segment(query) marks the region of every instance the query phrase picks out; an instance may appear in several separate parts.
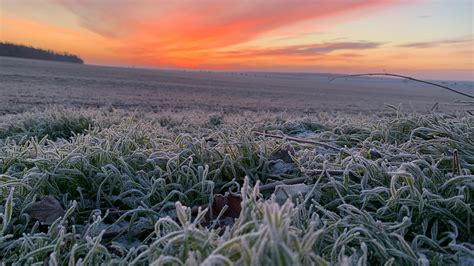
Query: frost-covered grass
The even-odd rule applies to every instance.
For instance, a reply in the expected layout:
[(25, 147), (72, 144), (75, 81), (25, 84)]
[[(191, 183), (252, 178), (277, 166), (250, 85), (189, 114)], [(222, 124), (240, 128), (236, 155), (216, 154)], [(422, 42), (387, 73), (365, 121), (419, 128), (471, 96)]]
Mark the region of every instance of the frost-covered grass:
[[(143, 113), (112, 110), (53, 110), (0, 117), (0, 261), (5, 263), (96, 264), (102, 263), (139, 264), (275, 265), (384, 264), (390, 265), (474, 263), (473, 211), (474, 169), (474, 118), (461, 115), (432, 114), (424, 115), (405, 115), (398, 111), (387, 117), (366, 117), (353, 115), (325, 114), (303, 117), (287, 114), (248, 113), (239, 115), (196, 113)], [(205, 210), (191, 211), (192, 207), (211, 205), (215, 194), (231, 191), (242, 195), (242, 210), (238, 219), (225, 227), (216, 221), (206, 222)], [(305, 184), (311, 188), (309, 192), (283, 204), (277, 202), (271, 190), (260, 191), (258, 185), (307, 176)], [(51, 225), (43, 225), (28, 214), (33, 203), (49, 195), (60, 201), (67, 212)], [(338, 151), (321, 146), (265, 137), (254, 133), (263, 131), (327, 143), (342, 149)], [(272, 154), (289, 145), (294, 149), (292, 163), (282, 171), (274, 171), (275, 159)]]

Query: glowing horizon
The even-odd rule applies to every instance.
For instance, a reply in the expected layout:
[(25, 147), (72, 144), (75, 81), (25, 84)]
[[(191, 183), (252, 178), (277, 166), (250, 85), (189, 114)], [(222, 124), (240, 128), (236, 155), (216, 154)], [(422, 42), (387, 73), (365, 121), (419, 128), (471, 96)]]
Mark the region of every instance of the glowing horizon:
[(393, 72), (427, 78), (463, 80), (474, 80), (473, 2), (468, 0), (445, 1), (369, 0), (350, 1), (308, 0), (199, 1), (105, 0), (100, 1), (84, 0), (28, 0), (22, 1), (2, 0), (0, 16), (0, 40), (78, 54), (88, 63), (109, 65), (237, 71), (272, 71), (348, 73), (380, 71)]

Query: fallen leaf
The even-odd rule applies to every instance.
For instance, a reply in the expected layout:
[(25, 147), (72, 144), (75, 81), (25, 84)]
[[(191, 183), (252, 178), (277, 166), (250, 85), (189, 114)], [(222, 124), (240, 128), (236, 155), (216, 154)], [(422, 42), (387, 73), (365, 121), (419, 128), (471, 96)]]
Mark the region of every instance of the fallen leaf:
[(225, 205), (227, 205), (228, 209), (226, 210), (222, 216), (222, 220), (226, 217), (234, 218), (238, 218), (240, 216), (242, 199), (240, 194), (236, 194), (227, 192), (225, 195), (219, 194), (214, 195), (214, 198), (212, 206), (213, 215), (216, 216), (221, 212)]
[(63, 216), (65, 212), (61, 205), (59, 201), (52, 196), (45, 196), (39, 201), (32, 204), (26, 211), (32, 218), (36, 219), (41, 222), (41, 224), (47, 225), (51, 225), (54, 221)]
[[(221, 194), (215, 194), (213, 200), (212, 207), (212, 216), (210, 212), (207, 213), (203, 224), (208, 226), (212, 224), (216, 227), (213, 228), (219, 228), (219, 234), (223, 233), (225, 228), (233, 225), (236, 218), (238, 218), (242, 209), (241, 206), (242, 199), (240, 194), (230, 193), (228, 192), (223, 195)], [(223, 214), (217, 219), (219, 215), (226, 205), (227, 208)]]
[(286, 163), (282, 161), (278, 160), (277, 162), (270, 164), (270, 174), (275, 175), (279, 175), (284, 174), (289, 172), (295, 168), (295, 164), (293, 163)]
[(275, 187), (275, 191), (274, 193), (276, 198), (277, 204), (278, 202), (281, 206), (283, 204), (289, 199), (294, 203), (296, 203), (296, 198), (300, 195), (304, 196), (305, 195), (310, 191), (311, 191), (311, 186), (310, 186), (303, 184), (295, 184), (293, 185), (278, 185)]
[(270, 160), (272, 161), (270, 164), (270, 173), (273, 175), (278, 175), (287, 173), (293, 170), (295, 167), (294, 161), (292, 157), (293, 156), (295, 152), (291, 145), (285, 145), (271, 155)]

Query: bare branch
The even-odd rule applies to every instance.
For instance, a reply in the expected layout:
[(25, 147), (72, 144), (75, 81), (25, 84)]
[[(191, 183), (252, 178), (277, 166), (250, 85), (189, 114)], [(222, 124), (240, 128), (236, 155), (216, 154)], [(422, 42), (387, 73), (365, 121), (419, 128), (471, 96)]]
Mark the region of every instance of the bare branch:
[(397, 74), (387, 73), (366, 73), (364, 74), (359, 74), (349, 75), (331, 78), (330, 81), (337, 79), (350, 77), (367, 76), (388, 76), (401, 78), (414, 81), (431, 85), (439, 87), (450, 91), (464, 96), (469, 98), (474, 99), (474, 96), (454, 89), (447, 86), (427, 81), (422, 80), (407, 76)]

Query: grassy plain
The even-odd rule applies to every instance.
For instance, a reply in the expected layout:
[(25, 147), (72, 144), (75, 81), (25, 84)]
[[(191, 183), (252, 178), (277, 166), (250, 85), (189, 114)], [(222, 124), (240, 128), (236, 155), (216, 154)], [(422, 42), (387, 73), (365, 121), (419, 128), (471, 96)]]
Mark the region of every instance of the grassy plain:
[[(305, 102), (297, 102), (309, 95), (294, 93), (283, 99), (284, 89), (264, 90), (257, 92), (275, 101), (261, 103), (266, 111), (248, 111), (243, 105), (251, 105), (253, 90), (229, 88), (217, 78), (211, 82), (228, 96), (216, 105), (202, 105), (199, 96), (193, 106), (188, 87), (170, 89), (183, 101), (164, 98), (162, 104), (170, 100), (170, 107), (152, 107), (149, 95), (118, 98), (121, 93), (135, 93), (124, 87), (103, 91), (91, 80), (82, 91), (72, 85), (89, 79), (85, 76), (67, 77), (58, 81), (47, 81), (57, 74), (35, 69), (35, 74), (13, 74), (15, 68), (2, 66), (2, 94), (25, 101), (16, 103), (1, 101), (10, 114), (0, 115), (0, 261), (9, 264), (55, 264), (87, 265), (103, 263), (173, 265), (329, 265), (333, 264), (442, 265), (474, 263), (473, 243), (474, 153), (474, 117), (462, 111), (428, 111), (433, 103), (423, 105), (423, 114), (402, 111), (392, 106), (369, 114), (363, 102), (356, 101), (342, 113), (332, 109), (322, 112), (304, 110)], [(31, 103), (41, 95), (47, 95), (55, 106)], [(8, 86), (27, 82), (16, 95)], [(36, 85), (20, 75), (41, 77)], [(442, 109), (457, 96), (440, 99)], [(173, 93), (160, 88), (161, 81), (155, 85), (157, 93)], [(96, 101), (100, 108), (81, 103)], [(32, 98), (20, 96), (22, 90)], [(99, 71), (91, 76), (106, 75)], [(195, 80), (179, 82), (193, 84)], [(75, 99), (81, 93), (83, 100)], [(270, 136), (288, 136), (281, 139)]]

